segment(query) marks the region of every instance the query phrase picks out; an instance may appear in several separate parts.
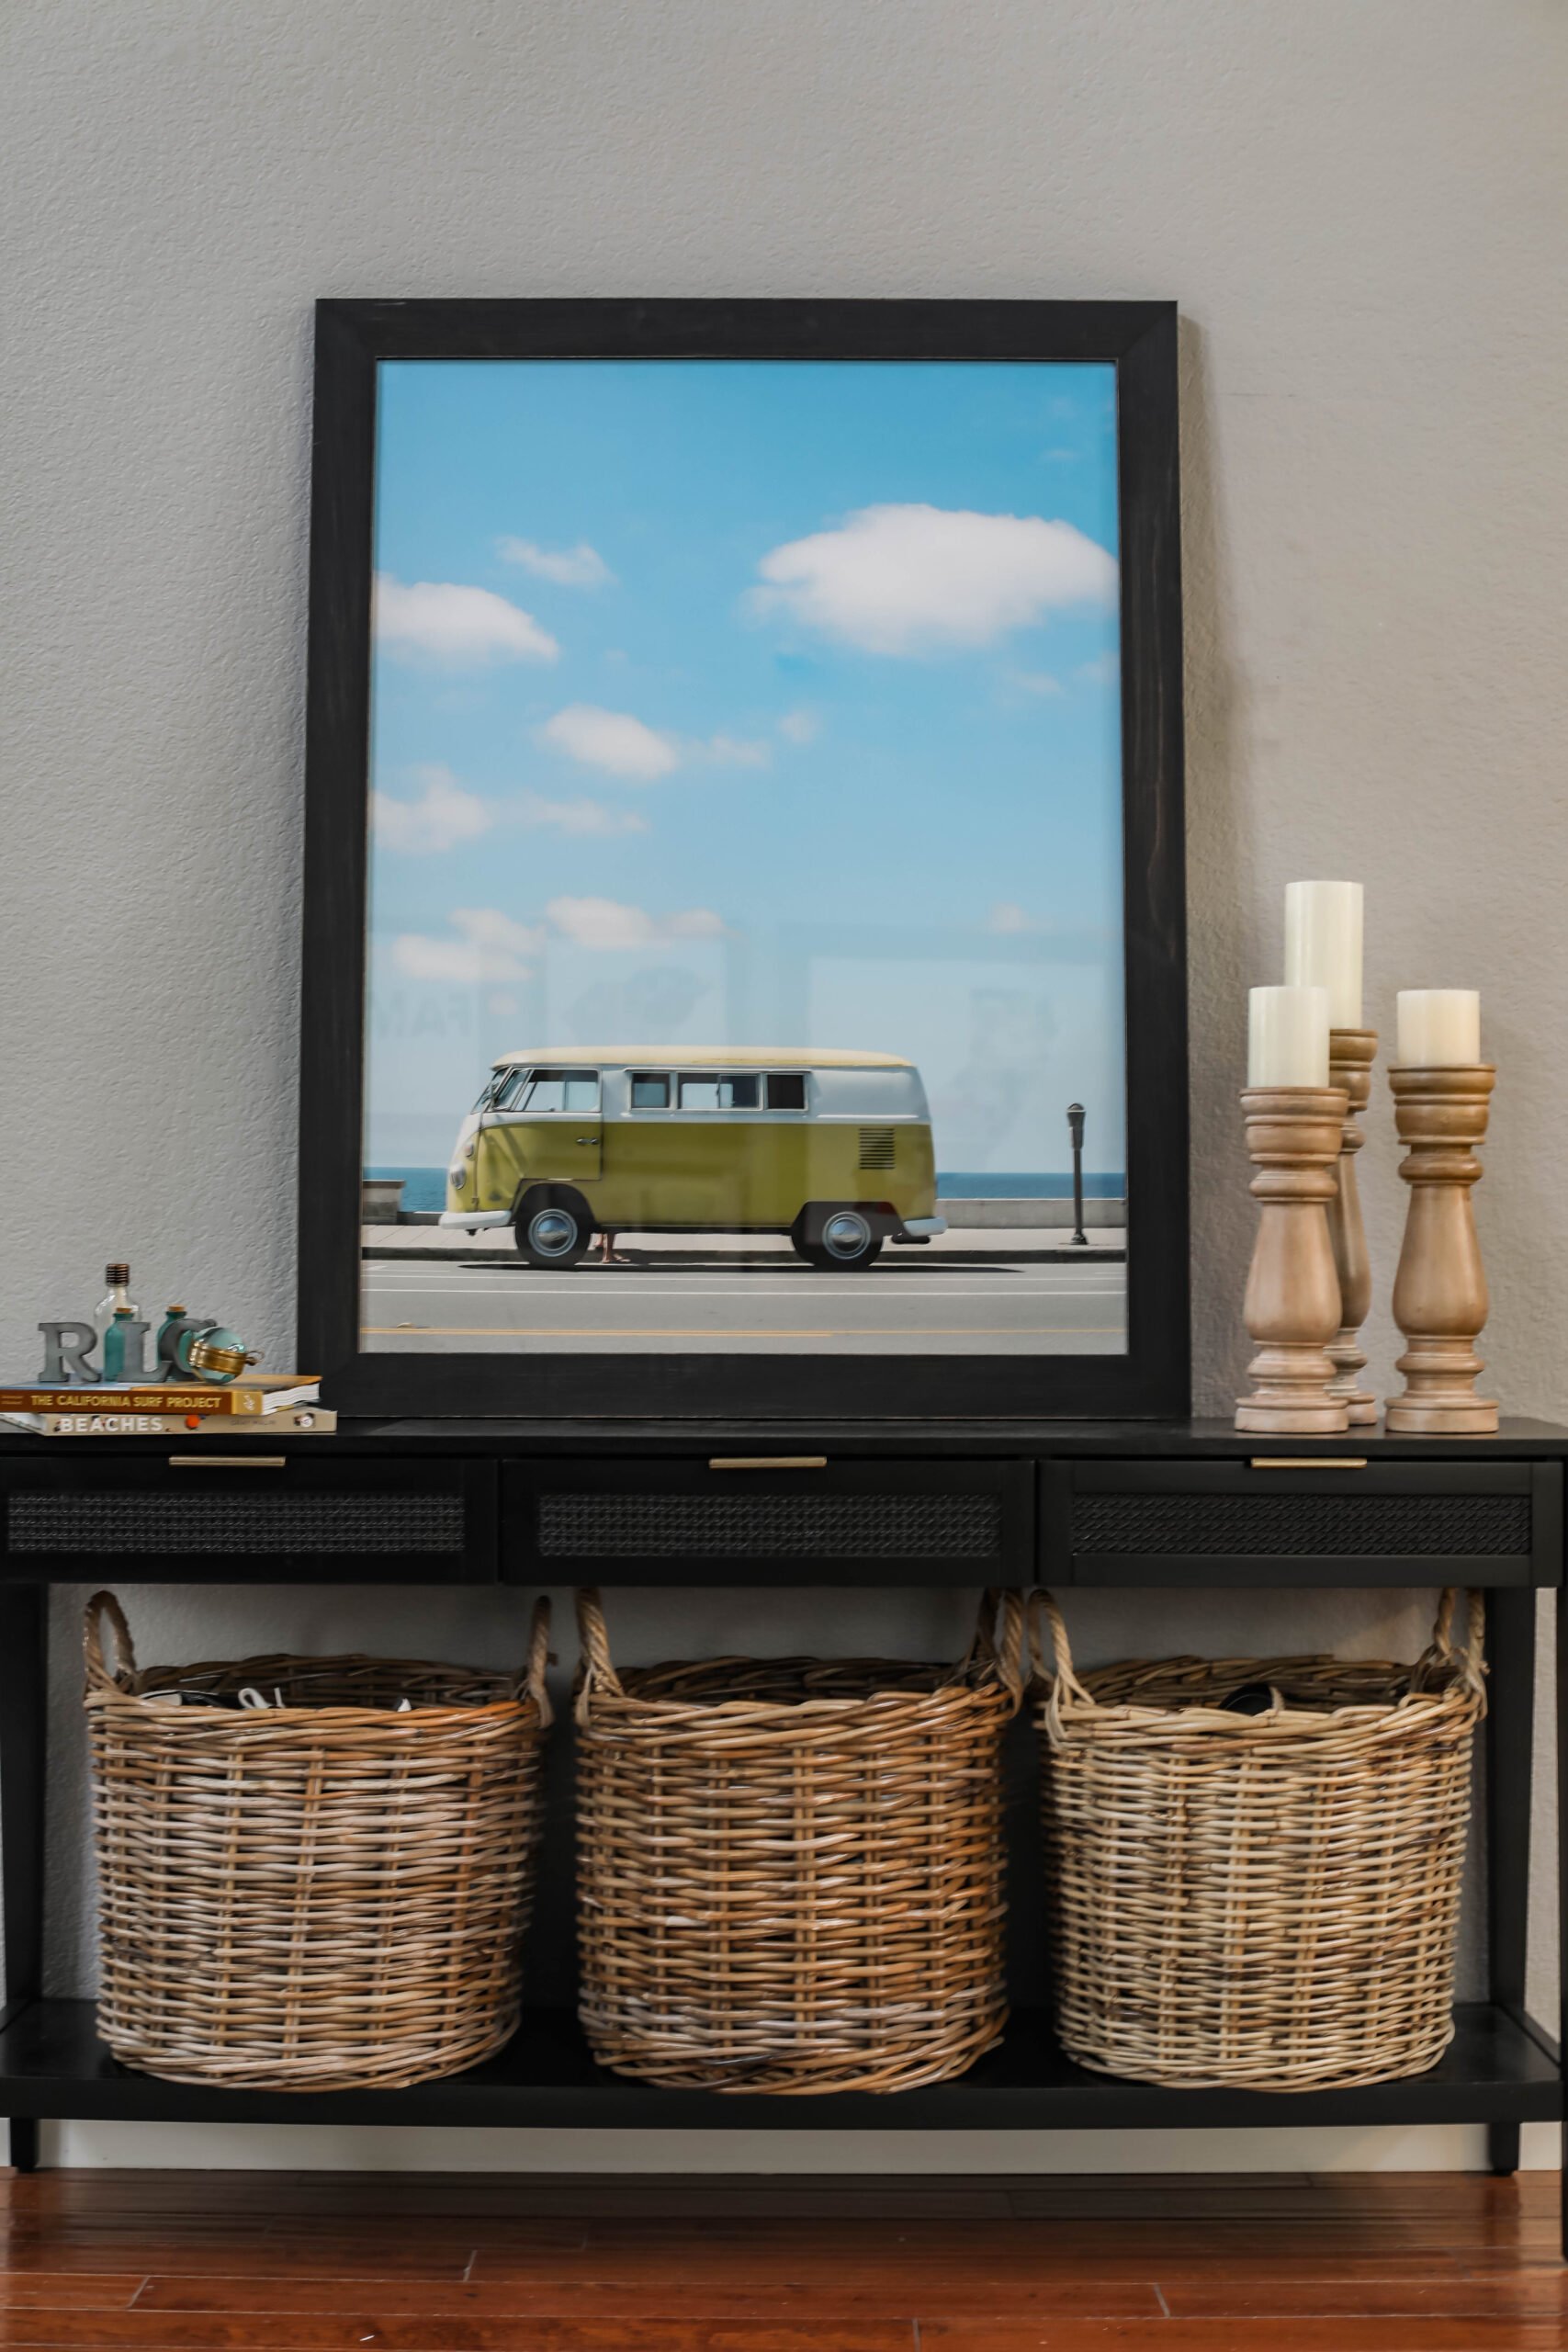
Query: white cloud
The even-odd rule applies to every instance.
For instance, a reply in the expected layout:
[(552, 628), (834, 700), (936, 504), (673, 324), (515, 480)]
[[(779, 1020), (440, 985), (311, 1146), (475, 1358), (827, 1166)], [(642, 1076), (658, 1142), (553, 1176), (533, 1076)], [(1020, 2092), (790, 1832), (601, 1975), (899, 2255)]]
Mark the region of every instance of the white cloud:
[(592, 950), (622, 950), (660, 946), (682, 940), (721, 937), (727, 929), (721, 918), (710, 910), (694, 909), (659, 919), (641, 909), (598, 897), (561, 897), (551, 900), (545, 909), (547, 919), (576, 945)]
[(1005, 936), (1026, 933), (1035, 927), (1023, 908), (1015, 902), (1002, 901), (993, 905), (987, 919), (986, 929), (992, 934)]
[(444, 851), (485, 833), (493, 822), (493, 809), (482, 799), (460, 786), (446, 767), (432, 764), (412, 771), (424, 787), (417, 801), (399, 800), (378, 790), (371, 794), (372, 823), (378, 844), (401, 854), (423, 854)]
[(777, 730), (787, 741), (803, 747), (816, 740), (820, 731), (820, 721), (817, 714), (808, 708), (799, 707), (785, 714), (777, 721)]
[(656, 729), (633, 715), (582, 703), (562, 708), (538, 730), (542, 741), (573, 759), (630, 784), (652, 784), (684, 764), (698, 763), (758, 768), (769, 765), (773, 754), (765, 742), (737, 738), (721, 732), (705, 739), (684, 738)]
[(538, 955), (546, 940), (542, 929), (521, 924), (495, 909), (454, 909), (447, 918), (457, 937), (441, 938), (421, 933), (400, 933), (393, 939), (391, 954), (395, 967), (408, 978), (467, 986), (488, 985), (526, 979), (529, 972), (525, 958)]
[(497, 540), (497, 552), (503, 560), (519, 564), (531, 573), (559, 585), (592, 588), (608, 583), (615, 577), (595, 549), (585, 541), (570, 549), (550, 550), (521, 537), (503, 537)]
[(1076, 677), (1083, 683), (1101, 685), (1114, 684), (1120, 676), (1119, 654), (1113, 650), (1108, 650), (1100, 655), (1078, 667), (1075, 673)]
[(378, 640), (394, 651), (423, 656), (449, 667), (469, 666), (497, 661), (525, 660), (553, 662), (559, 655), (559, 643), (522, 608), (485, 588), (451, 582), (401, 582), (387, 573), (376, 580), (373, 605), (374, 628)]
[(637, 812), (615, 810), (588, 797), (554, 801), (529, 791), (524, 794), (518, 805), (518, 818), (525, 826), (556, 831), (566, 835), (594, 836), (648, 832), (649, 821)]
[(1066, 691), (1060, 679), (1052, 673), (1033, 671), (1010, 671), (1007, 674), (1009, 684), (1021, 692), (1043, 697), (1060, 696)]
[(647, 785), (672, 772), (679, 763), (679, 752), (673, 741), (630, 714), (613, 712), (596, 706), (575, 704), (559, 710), (540, 730), (545, 741), (574, 760), (629, 782)]
[(738, 739), (720, 733), (691, 747), (694, 756), (723, 765), (735, 765), (752, 768), (767, 767), (772, 762), (771, 748), (763, 741)]
[(1111, 555), (1070, 524), (1057, 520), (903, 504), (867, 507), (854, 514), (842, 526), (778, 547), (758, 567), (766, 585), (752, 594), (759, 610), (781, 610), (803, 624), (874, 653), (901, 655), (987, 644), (1061, 607), (1110, 602), (1115, 592), (1116, 563)]

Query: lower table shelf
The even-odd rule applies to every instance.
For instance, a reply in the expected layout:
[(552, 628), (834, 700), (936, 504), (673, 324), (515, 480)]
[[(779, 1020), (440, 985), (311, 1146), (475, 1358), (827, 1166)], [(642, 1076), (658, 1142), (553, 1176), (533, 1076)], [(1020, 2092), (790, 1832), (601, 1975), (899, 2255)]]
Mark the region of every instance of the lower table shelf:
[(52, 2119), (638, 2128), (1091, 2129), (1517, 2122), (1557, 2120), (1563, 2114), (1562, 2084), (1548, 2042), (1496, 2006), (1466, 2004), (1456, 2011), (1456, 2037), (1439, 2064), (1419, 2078), (1367, 2086), (1284, 2096), (1231, 2089), (1172, 2090), (1096, 2075), (1064, 2057), (1044, 2011), (1018, 2012), (1001, 2045), (956, 2081), (888, 2096), (844, 2094), (795, 2098), (667, 2090), (628, 2082), (594, 2065), (572, 2011), (528, 2009), (517, 2036), (496, 2058), (459, 2076), (407, 2089), (292, 2093), (169, 2083), (119, 2066), (96, 2036), (92, 2002), (46, 1999), (19, 2005), (0, 2022), (0, 2115)]

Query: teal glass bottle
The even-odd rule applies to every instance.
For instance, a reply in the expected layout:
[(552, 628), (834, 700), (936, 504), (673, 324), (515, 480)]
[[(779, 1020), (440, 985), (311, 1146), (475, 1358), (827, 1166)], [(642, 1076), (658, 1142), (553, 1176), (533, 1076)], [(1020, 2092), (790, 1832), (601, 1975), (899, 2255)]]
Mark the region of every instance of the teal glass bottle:
[(105, 1383), (133, 1381), (143, 1377), (142, 1345), (148, 1328), (146, 1323), (136, 1319), (132, 1306), (117, 1306), (103, 1337), (102, 1378)]

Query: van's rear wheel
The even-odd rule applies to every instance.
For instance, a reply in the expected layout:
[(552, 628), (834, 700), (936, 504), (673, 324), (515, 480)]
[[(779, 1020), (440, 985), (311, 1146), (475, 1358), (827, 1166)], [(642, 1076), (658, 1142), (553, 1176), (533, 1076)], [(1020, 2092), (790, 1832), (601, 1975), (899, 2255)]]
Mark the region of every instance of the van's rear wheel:
[(513, 1228), (518, 1250), (532, 1266), (544, 1269), (575, 1265), (585, 1255), (592, 1238), (592, 1225), (585, 1212), (577, 1204), (535, 1197), (525, 1201), (516, 1216)]
[(792, 1232), (793, 1245), (808, 1264), (820, 1271), (855, 1271), (869, 1267), (882, 1250), (882, 1238), (870, 1216), (859, 1208), (846, 1205), (808, 1207), (802, 1215)]

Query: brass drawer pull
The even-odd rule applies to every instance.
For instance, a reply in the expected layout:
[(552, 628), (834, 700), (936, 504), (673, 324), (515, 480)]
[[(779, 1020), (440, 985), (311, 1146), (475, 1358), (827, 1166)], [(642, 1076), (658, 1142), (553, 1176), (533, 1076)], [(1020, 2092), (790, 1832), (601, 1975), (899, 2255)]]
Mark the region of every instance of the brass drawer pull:
[(172, 1454), (167, 1458), (171, 1468), (209, 1467), (255, 1469), (282, 1469), (286, 1467), (288, 1457), (280, 1455), (203, 1453), (194, 1454)]
[(711, 1457), (707, 1465), (711, 1471), (783, 1470), (799, 1470), (820, 1469), (828, 1466), (828, 1457), (812, 1455), (785, 1457)]
[(1252, 1457), (1248, 1465), (1255, 1470), (1310, 1470), (1338, 1471), (1365, 1469), (1368, 1465), (1368, 1457), (1309, 1457), (1303, 1458)]

